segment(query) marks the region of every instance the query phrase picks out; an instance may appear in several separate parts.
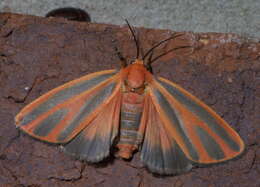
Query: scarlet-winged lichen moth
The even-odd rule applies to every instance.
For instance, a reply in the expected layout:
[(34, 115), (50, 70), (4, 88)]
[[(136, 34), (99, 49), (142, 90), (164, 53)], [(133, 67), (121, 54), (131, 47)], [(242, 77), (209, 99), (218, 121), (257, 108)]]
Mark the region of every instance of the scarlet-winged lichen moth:
[[(93, 73), (67, 83), (46, 93), (22, 109), (15, 119), (17, 127), (33, 137), (43, 141), (62, 145), (66, 152), (79, 158), (93, 163), (98, 162), (109, 156), (112, 145), (118, 149), (117, 155), (128, 160), (137, 149), (141, 152), (141, 160), (151, 172), (162, 174), (177, 174), (190, 170), (194, 164), (209, 164), (221, 162), (234, 158), (243, 152), (245, 146), (238, 134), (220, 117), (208, 106), (191, 94), (176, 84), (161, 77), (155, 77), (152, 73), (150, 64), (158, 58), (147, 58), (155, 48), (165, 42), (178, 36), (177, 34), (155, 45), (141, 58), (139, 58), (139, 45), (132, 28), (127, 21), (127, 23), (132, 33), (137, 47), (137, 57), (133, 63), (128, 64), (122, 58), (122, 67), (120, 71), (108, 70)], [(185, 48), (190, 46), (182, 46), (177, 48)]]

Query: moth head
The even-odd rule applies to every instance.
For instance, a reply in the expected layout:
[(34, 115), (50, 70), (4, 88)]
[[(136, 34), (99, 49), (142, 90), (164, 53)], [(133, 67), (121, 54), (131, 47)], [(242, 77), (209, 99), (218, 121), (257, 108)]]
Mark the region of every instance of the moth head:
[(128, 66), (128, 69), (126, 78), (124, 82), (126, 87), (128, 91), (133, 92), (141, 91), (143, 90), (145, 86), (146, 78), (147, 71), (142, 60), (136, 59), (133, 63)]

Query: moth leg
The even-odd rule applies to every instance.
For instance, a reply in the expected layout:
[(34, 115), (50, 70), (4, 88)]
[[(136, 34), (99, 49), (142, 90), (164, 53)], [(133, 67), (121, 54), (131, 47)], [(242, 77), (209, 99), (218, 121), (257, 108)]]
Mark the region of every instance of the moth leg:
[(127, 61), (125, 57), (123, 57), (123, 56), (120, 51), (119, 51), (117, 47), (114, 47), (117, 55), (120, 60), (121, 68), (123, 68), (127, 66)]

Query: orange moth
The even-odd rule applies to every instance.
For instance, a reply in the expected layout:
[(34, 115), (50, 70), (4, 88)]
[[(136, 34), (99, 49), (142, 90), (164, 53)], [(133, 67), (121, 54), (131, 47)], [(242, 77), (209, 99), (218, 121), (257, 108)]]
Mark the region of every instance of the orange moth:
[(229, 160), (241, 154), (245, 147), (243, 142), (237, 133), (219, 116), (208, 106), (178, 85), (161, 77), (155, 77), (152, 73), (150, 64), (159, 58), (150, 59), (151, 55), (154, 49), (163, 43), (178, 36), (177, 34), (153, 46), (143, 57), (139, 59), (139, 46), (132, 27), (127, 22), (137, 47), (137, 56), (135, 61), (128, 65), (122, 58), (122, 67), (120, 71), (114, 70), (106, 70), (90, 74), (69, 82), (48, 92), (23, 108), (15, 118), (16, 126), (24, 132), (42, 141), (61, 145), (66, 152), (80, 159), (93, 163), (99, 162), (110, 155), (111, 147), (117, 148), (117, 156), (126, 159), (130, 159), (135, 151), (140, 151), (141, 159), (145, 166), (153, 173), (166, 174), (176, 174), (188, 171), (195, 165), (206, 165)]

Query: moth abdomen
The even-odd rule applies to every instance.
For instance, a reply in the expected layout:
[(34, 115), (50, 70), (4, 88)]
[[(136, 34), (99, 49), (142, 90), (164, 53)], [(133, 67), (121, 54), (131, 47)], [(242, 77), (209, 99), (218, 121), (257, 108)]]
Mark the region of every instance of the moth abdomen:
[[(137, 150), (142, 141), (143, 136), (138, 132), (142, 115), (143, 105), (143, 97), (144, 96), (133, 93), (125, 93), (123, 97), (123, 101), (121, 106), (120, 123), (120, 127), (119, 140), (117, 144), (117, 146), (119, 149), (118, 155), (123, 158), (127, 159), (131, 158), (134, 151)], [(129, 104), (129, 96), (132, 97), (137, 98), (132, 100), (131, 100)]]

